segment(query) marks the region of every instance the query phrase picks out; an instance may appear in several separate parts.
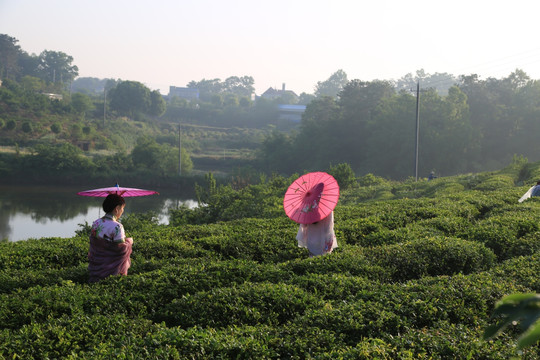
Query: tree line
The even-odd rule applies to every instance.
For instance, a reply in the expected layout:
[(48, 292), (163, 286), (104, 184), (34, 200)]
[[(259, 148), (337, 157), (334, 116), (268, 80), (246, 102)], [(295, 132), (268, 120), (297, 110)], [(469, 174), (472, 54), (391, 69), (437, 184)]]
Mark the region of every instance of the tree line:
[(90, 139), (104, 149), (131, 141), (124, 149), (133, 149), (139, 136), (121, 135), (111, 132), (109, 124), (121, 125), (123, 134), (129, 134), (127, 123), (117, 122), (121, 116), (146, 123), (133, 126), (152, 136), (170, 137), (174, 129), (169, 125), (180, 122), (225, 127), (256, 127), (276, 130), (263, 139), (253, 166), (262, 171), (289, 174), (305, 170), (314, 170), (342, 163), (348, 163), (357, 175), (372, 173), (384, 177), (398, 179), (414, 176), (416, 136), (416, 94), (412, 89), (420, 82), (418, 149), (419, 175), (424, 177), (432, 171), (439, 175), (447, 175), (496, 169), (505, 165), (517, 154), (533, 160), (540, 160), (540, 146), (536, 140), (539, 124), (540, 84), (519, 68), (503, 79), (482, 79), (476, 74), (455, 76), (445, 73), (426, 74), (423, 69), (396, 80), (349, 80), (344, 70), (338, 70), (327, 79), (316, 84), (314, 94), (302, 94), (297, 101), (308, 105), (299, 126), (278, 121), (277, 104), (290, 103), (291, 99), (252, 99), (254, 79), (249, 76), (193, 81), (186, 86), (199, 88), (202, 96), (197, 102), (178, 98), (164, 99), (159, 93), (136, 81), (108, 80), (102, 83), (104, 94), (68, 93), (63, 101), (51, 101), (38, 93), (60, 85), (77, 75), (77, 67), (72, 64), (72, 58), (64, 53), (45, 51), (38, 56), (27, 54), (18, 47), (16, 39), (0, 33), (0, 75), (5, 83), (0, 89), (0, 103), (4, 119), (0, 118), (0, 132), (5, 134), (3, 142), (13, 139), (12, 131), (19, 129), (23, 134), (17, 141), (37, 140), (51, 136), (57, 141), (62, 135), (67, 140)]
[(42, 51), (39, 55), (34, 54), (30, 54), (20, 48), (17, 39), (6, 34), (0, 34), (0, 79), (8, 79), (22, 81), (26, 77), (30, 77), (38, 79), (51, 85), (49, 89), (54, 89), (58, 90), (62, 86), (71, 82), (78, 74), (78, 67), (73, 64), (73, 57), (63, 52), (46, 50)]
[(179, 156), (181, 156), (182, 174), (189, 174), (193, 168), (193, 164), (188, 154), (184, 152), (180, 155), (178, 150), (168, 144), (159, 144), (153, 137), (143, 136), (139, 138), (131, 153), (121, 151), (110, 155), (96, 155), (92, 157), (85, 156), (82, 150), (69, 143), (47, 144), (39, 144), (33, 147), (31, 153), (24, 156), (17, 150), (16, 154), (0, 154), (0, 175), (5, 183), (14, 182), (21, 184), (36, 182), (52, 182), (56, 179), (61, 179), (62, 183), (88, 183), (94, 181), (100, 182), (104, 179), (126, 179), (158, 182), (173, 179), (179, 180), (178, 173)]
[[(370, 81), (350, 80), (335, 97), (327, 96), (319, 97), (308, 104), (299, 129), (297, 133), (275, 132), (264, 140), (258, 160), (267, 168), (289, 174), (300, 168), (310, 170), (324, 167), (329, 164), (349, 163), (357, 174), (373, 173), (380, 176), (397, 179), (414, 176), (416, 136), (416, 93), (404, 89), (398, 90), (394, 82), (378, 80)], [(520, 69), (501, 79), (490, 78), (483, 80), (477, 75), (460, 76), (444, 96), (434, 87), (422, 88), (419, 94), (419, 124), (418, 151), (419, 175), (425, 177), (432, 171), (444, 175), (482, 171), (499, 168), (509, 163), (516, 154), (535, 160), (540, 159), (540, 144), (537, 139), (540, 128), (540, 81), (532, 79)]]

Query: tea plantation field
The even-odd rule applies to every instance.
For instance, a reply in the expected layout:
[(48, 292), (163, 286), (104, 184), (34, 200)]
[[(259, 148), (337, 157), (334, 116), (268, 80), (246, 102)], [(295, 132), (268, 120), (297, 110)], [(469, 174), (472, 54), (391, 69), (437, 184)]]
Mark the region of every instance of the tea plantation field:
[(134, 240), (132, 263), (128, 277), (113, 277), (96, 284), (87, 284), (88, 240), (85, 233), (70, 239), (48, 238), (0, 244), (0, 359), (422, 359), (508, 359), (516, 355), (523, 359), (540, 359), (540, 347), (532, 346), (517, 354), (514, 328), (487, 342), (481, 339), (497, 301), (506, 295), (517, 292), (540, 292), (540, 199), (517, 201), (540, 177), (540, 164), (515, 163), (500, 171), (418, 181), (392, 182), (370, 176), (361, 177), (356, 185), (344, 190), (335, 211), (335, 227), (339, 248), (327, 256), (308, 258), (307, 250), (296, 247), (297, 225), (286, 217), (280, 205), (290, 179), (276, 179), (240, 190), (220, 189), (204, 209), (179, 211), (171, 225), (158, 225), (141, 217), (124, 220), (126, 231)]

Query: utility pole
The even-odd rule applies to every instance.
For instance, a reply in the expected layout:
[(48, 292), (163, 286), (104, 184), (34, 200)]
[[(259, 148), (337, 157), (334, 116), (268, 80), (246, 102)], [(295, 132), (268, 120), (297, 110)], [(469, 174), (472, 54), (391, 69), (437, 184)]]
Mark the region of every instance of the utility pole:
[(180, 121), (178, 126), (179, 140), (179, 144), (178, 142), (179, 148), (179, 154), (178, 171), (178, 175), (180, 176), (182, 175), (181, 170), (181, 126)]
[(106, 95), (107, 91), (105, 86), (104, 89), (104, 109), (103, 124), (103, 128), (105, 128), (106, 112)]
[(416, 101), (416, 133), (415, 154), (415, 180), (418, 181), (418, 168), (419, 138), (419, 108), (420, 90), (419, 81), (417, 82)]

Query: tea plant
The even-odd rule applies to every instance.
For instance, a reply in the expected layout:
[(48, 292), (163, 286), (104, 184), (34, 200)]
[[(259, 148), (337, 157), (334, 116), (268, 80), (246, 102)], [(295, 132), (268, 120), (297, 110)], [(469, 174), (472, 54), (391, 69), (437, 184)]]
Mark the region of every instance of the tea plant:
[[(484, 329), (498, 321), (490, 316), (499, 300), (513, 293), (540, 293), (540, 244), (540, 200), (530, 199), (520, 204), (516, 201), (532, 185), (540, 171), (540, 164), (514, 164), (497, 172), (470, 174), (432, 180), (393, 182), (367, 175), (342, 191), (341, 199), (334, 211), (338, 247), (329, 255), (309, 258), (307, 250), (298, 247), (295, 238), (299, 226), (285, 216), (281, 200), (290, 180), (277, 177), (239, 190), (228, 187), (217, 187), (207, 196), (208, 206), (195, 209), (180, 209), (172, 215), (171, 226), (159, 225), (152, 214), (136, 216), (125, 223), (127, 233), (135, 239), (128, 277), (113, 276), (94, 284), (88, 284), (87, 265), (88, 241), (84, 228), (72, 239), (50, 238), (28, 240), (15, 243), (0, 242), (0, 358), (134, 358), (203, 359), (227, 358), (294, 359), (417, 359), (421, 358), (442, 359), (506, 359), (516, 355), (514, 327), (484, 341)], [(522, 349), (523, 358), (540, 358), (540, 348), (531, 346)]]

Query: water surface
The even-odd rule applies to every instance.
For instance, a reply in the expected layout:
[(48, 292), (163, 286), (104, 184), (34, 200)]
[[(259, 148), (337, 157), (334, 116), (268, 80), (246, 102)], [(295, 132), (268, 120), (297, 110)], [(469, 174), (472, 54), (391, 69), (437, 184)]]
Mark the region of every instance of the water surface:
[[(76, 195), (78, 191), (89, 190), (85, 188), (42, 186), (44, 187), (14, 186), (0, 186), (0, 240), (17, 241), (33, 238), (52, 237), (73, 237), (76, 230), (80, 229), (79, 224), (91, 223), (103, 214), (101, 207), (104, 198), (85, 197)], [(153, 211), (159, 216), (160, 223), (168, 224), (168, 210), (184, 204), (191, 208), (198, 206), (195, 200), (182, 195), (177, 191), (154, 189), (161, 194), (142, 197), (131, 197), (125, 198), (126, 202), (125, 214)]]

